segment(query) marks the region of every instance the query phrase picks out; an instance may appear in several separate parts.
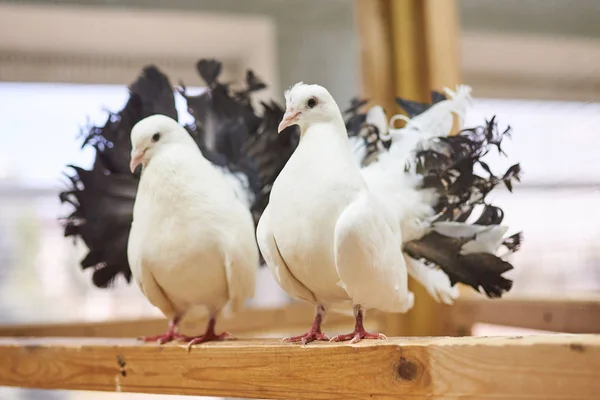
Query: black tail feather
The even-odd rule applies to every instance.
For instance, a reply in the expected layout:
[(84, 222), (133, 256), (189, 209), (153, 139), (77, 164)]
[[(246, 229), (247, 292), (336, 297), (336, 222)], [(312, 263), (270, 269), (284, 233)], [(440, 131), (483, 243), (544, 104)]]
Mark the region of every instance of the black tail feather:
[[(435, 221), (449, 221), (467, 223), (468, 219), (474, 219), (473, 225), (498, 225), (503, 221), (504, 213), (502, 209), (486, 202), (487, 195), (502, 182), (511, 192), (513, 181), (520, 181), (521, 169), (519, 164), (512, 165), (501, 177), (496, 176), (482, 158), (495, 148), (500, 155), (505, 155), (501, 147), (503, 139), (510, 136), (510, 129), (499, 132), (495, 116), (483, 126), (464, 130), (455, 136), (434, 138), (426, 150), (418, 151), (414, 163), (417, 172), (423, 176), (422, 188), (432, 188), (439, 194), (438, 201), (434, 208), (437, 214)], [(493, 254), (483, 253), (461, 254), (462, 245), (472, 239), (461, 239), (444, 236), (436, 232), (430, 232), (423, 237), (405, 244), (405, 252), (411, 256), (439, 266), (449, 277), (452, 283), (460, 282), (468, 285), (492, 298), (500, 297), (512, 287), (512, 281), (503, 277), (502, 274), (512, 269), (512, 265)], [(503, 243), (510, 252), (516, 252), (520, 247), (523, 235), (519, 233), (508, 238)], [(476, 165), (481, 166), (486, 175), (480, 175), (475, 172)], [(474, 214), (477, 206), (482, 206), (478, 216)]]
[(436, 91), (432, 91), (431, 94), (432, 103), (423, 103), (409, 100), (401, 98), (396, 98), (396, 102), (405, 112), (410, 119), (426, 111), (435, 104), (442, 101), (448, 99), (444, 93)]
[[(485, 225), (498, 224), (502, 221), (503, 212), (500, 208), (485, 203), (486, 197), (498, 184), (503, 183), (512, 191), (512, 181), (520, 181), (521, 169), (519, 164), (512, 165), (500, 178), (493, 174), (489, 166), (482, 159), (493, 147), (503, 154), (501, 144), (504, 137), (510, 136), (510, 129), (499, 133), (496, 121), (494, 116), (485, 126), (464, 130), (455, 136), (435, 138), (435, 145), (425, 150), (417, 152), (415, 164), (417, 168), (417, 172), (424, 176), (423, 187), (435, 189), (439, 194), (439, 200), (435, 207), (436, 211), (441, 214), (437, 221), (452, 221), (463, 222), (472, 214), (474, 207), (481, 204), (485, 205), (482, 213), (476, 223)], [(481, 176), (474, 172), (477, 165), (481, 166), (488, 176)]]
[(82, 269), (94, 267), (94, 281), (97, 286), (106, 287), (121, 273), (128, 282), (132, 278), (127, 258), (127, 239), (132, 219), (133, 207), (137, 186), (137, 180), (133, 175), (117, 174), (106, 174), (102, 169), (94, 169), (89, 171), (74, 167), (76, 172), (73, 178), (75, 184), (71, 190), (62, 194), (61, 199), (75, 205), (75, 210), (67, 219), (65, 225), (65, 236), (77, 236), (81, 238), (90, 250), (87, 255), (81, 262)]
[(96, 159), (90, 172), (74, 166), (75, 175), (69, 177), (71, 186), (59, 195), (61, 201), (71, 203), (76, 209), (64, 220), (65, 236), (81, 237), (90, 251), (80, 264), (83, 269), (94, 268), (93, 279), (94, 284), (99, 287), (107, 287), (120, 275), (130, 282), (131, 273), (127, 258), (127, 241), (133, 213), (133, 207), (139, 178), (129, 172), (129, 157), (131, 151), (130, 132), (134, 125), (143, 118), (155, 114), (163, 114), (176, 119), (177, 115), (172, 88), (167, 77), (154, 66), (145, 67), (139, 78), (130, 85), (130, 98), (122, 111), (110, 115), (104, 126), (99, 127), (93, 126), (84, 138), (83, 145), (92, 145), (96, 151)]
[(462, 239), (445, 236), (436, 232), (430, 232), (420, 239), (409, 242), (404, 245), (404, 251), (413, 258), (438, 265), (449, 277), (452, 285), (459, 282), (470, 286), (479, 292), (483, 291), (488, 297), (495, 298), (500, 297), (512, 287), (512, 281), (503, 277), (502, 274), (514, 268), (511, 264), (492, 254), (484, 253), (460, 254), (461, 247), (471, 239)]
[(519, 251), (523, 241), (523, 234), (524, 233), (520, 232), (510, 236), (503, 241), (503, 245), (512, 253)]

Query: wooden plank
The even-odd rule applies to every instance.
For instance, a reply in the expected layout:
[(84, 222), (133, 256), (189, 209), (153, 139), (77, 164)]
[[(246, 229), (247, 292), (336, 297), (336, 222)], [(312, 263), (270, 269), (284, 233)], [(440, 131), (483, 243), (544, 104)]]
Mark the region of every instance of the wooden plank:
[[(165, 318), (146, 318), (130, 320), (95, 322), (85, 322), (50, 324), (32, 324), (0, 326), (0, 337), (52, 336), (57, 337), (96, 337), (119, 338), (136, 337), (158, 333), (166, 330), (167, 322)], [(228, 331), (236, 335), (255, 334), (275, 331), (279, 332), (300, 331), (309, 327), (314, 315), (313, 307), (305, 303), (295, 303), (282, 308), (262, 309), (249, 309), (230, 318), (224, 318), (218, 322), (217, 329)], [(331, 313), (327, 317), (325, 327), (329, 329), (346, 329), (354, 325), (354, 320), (352, 316)], [(182, 325), (182, 332), (188, 334), (199, 334), (203, 332), (207, 322), (204, 318), (197, 320), (183, 320)], [(372, 326), (378, 322), (377, 312), (373, 315), (369, 314), (367, 321)]]
[(475, 323), (483, 323), (565, 333), (573, 333), (596, 334), (600, 333), (600, 296), (579, 298), (560, 298), (550, 299), (510, 297), (499, 300), (464, 298), (459, 299), (454, 306), (446, 308), (444, 312), (449, 326), (447, 333), (461, 335), (467, 328)]
[(277, 340), (233, 341), (200, 345), (188, 353), (179, 345), (136, 344), (133, 340), (117, 339), (0, 339), (0, 385), (31, 388), (106, 391), (272, 399), (451, 399), (462, 398), (485, 399), (596, 399), (600, 389), (600, 335), (547, 336), (516, 338), (447, 338), (391, 339), (384, 341), (364, 341), (356, 345), (320, 343), (304, 347), (281, 343)]

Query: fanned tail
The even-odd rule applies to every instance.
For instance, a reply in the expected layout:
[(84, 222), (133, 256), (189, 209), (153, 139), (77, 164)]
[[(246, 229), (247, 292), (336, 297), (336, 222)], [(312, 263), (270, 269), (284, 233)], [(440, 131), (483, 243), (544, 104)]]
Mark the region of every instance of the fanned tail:
[[(504, 174), (495, 176), (483, 159), (493, 148), (503, 155), (502, 140), (510, 135), (510, 129), (500, 132), (494, 117), (483, 126), (464, 130), (455, 136), (449, 136), (453, 125), (453, 115), (457, 115), (461, 126), (468, 107), (472, 101), (470, 86), (458, 85), (455, 91), (445, 89), (445, 94), (432, 91), (432, 104), (420, 103), (397, 98), (398, 104), (407, 111), (408, 116), (394, 116), (390, 122), (389, 135), (380, 137), (376, 160), (362, 169), (363, 176), (372, 191), (379, 195), (397, 212), (402, 230), (405, 254), (416, 262), (440, 269), (449, 277), (452, 285), (459, 282), (469, 285), (491, 297), (499, 297), (512, 287), (512, 282), (501, 275), (514, 267), (504, 259), (519, 249), (522, 239), (522, 233), (504, 238), (507, 228), (500, 225), (504, 216), (502, 210), (486, 201), (487, 195), (501, 183), (512, 191), (514, 181), (519, 181), (521, 172), (519, 164), (512, 165)], [(441, 293), (450, 294), (450, 287), (434, 284)], [(393, 127), (398, 119), (406, 121), (406, 125), (400, 129)], [(475, 172), (478, 167), (484, 170), (483, 176)], [(502, 247), (505, 254), (496, 255)], [(432, 282), (421, 282), (426, 286)], [(365, 119), (362, 125), (369, 125)]]
[[(486, 202), (487, 195), (498, 185), (503, 183), (511, 192), (515, 181), (520, 181), (521, 170), (519, 164), (512, 165), (501, 177), (494, 175), (489, 166), (481, 159), (495, 147), (499, 153), (504, 154), (501, 147), (502, 141), (506, 136), (510, 136), (510, 128), (500, 133), (493, 118), (483, 126), (462, 131), (457, 135), (433, 139), (436, 143), (428, 149), (417, 151), (416, 158), (417, 172), (423, 176), (422, 189), (434, 189), (439, 196), (434, 208), (436, 214), (432, 226), (433, 230), (418, 239), (405, 243), (404, 248), (406, 253), (414, 258), (424, 260), (438, 266), (450, 277), (452, 284), (459, 282), (469, 285), (478, 291), (482, 290), (488, 297), (501, 297), (503, 293), (511, 289), (512, 282), (501, 275), (512, 269), (512, 265), (496, 254), (500, 247), (505, 246), (507, 254), (517, 251), (522, 241), (522, 233), (503, 239), (506, 228), (501, 226), (504, 215), (502, 209)], [(485, 172), (484, 176), (477, 174), (474, 169), (478, 164)], [(475, 214), (480, 207), (479, 215)]]
[(140, 76), (130, 87), (130, 98), (122, 111), (110, 115), (105, 125), (100, 127), (91, 127), (84, 139), (83, 146), (90, 145), (96, 149), (96, 158), (91, 170), (70, 166), (75, 172), (73, 176), (68, 176), (70, 185), (66, 190), (60, 193), (60, 199), (73, 205), (74, 211), (64, 220), (65, 236), (80, 237), (88, 248), (88, 253), (81, 263), (83, 269), (94, 268), (92, 279), (94, 284), (99, 287), (108, 287), (120, 274), (129, 282), (132, 277), (127, 258), (127, 244), (130, 227), (132, 221), (133, 207), (138, 184), (138, 177), (131, 174), (129, 170), (129, 159), (131, 150), (130, 132), (134, 124), (149, 115), (161, 113), (177, 119), (172, 89), (168, 80), (154, 65), (145, 68)]

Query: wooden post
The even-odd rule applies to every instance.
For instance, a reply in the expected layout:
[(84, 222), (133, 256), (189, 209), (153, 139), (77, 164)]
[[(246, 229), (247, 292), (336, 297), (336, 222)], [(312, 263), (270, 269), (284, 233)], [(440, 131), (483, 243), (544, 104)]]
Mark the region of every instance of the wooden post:
[(357, 25), (360, 38), (360, 59), (363, 96), (368, 99), (371, 103), (381, 105), (389, 113), (395, 112), (397, 108), (394, 98), (395, 94), (395, 77), (393, 55), (393, 49), (390, 12), (390, 0), (356, 0), (356, 7)]
[[(444, 87), (454, 88), (460, 82), (458, 46), (458, 28), (456, 0), (356, 0), (356, 9), (360, 38), (362, 75), (365, 95), (382, 104), (390, 115), (390, 110), (395, 113), (399, 109), (392, 103), (395, 99), (387, 99), (391, 95), (417, 101), (430, 101), (430, 90), (440, 90)], [(411, 279), (409, 285), (416, 297), (415, 306), (401, 322), (396, 315), (386, 321), (387, 333), (393, 335), (407, 334), (428, 336), (439, 333), (439, 324), (436, 317), (439, 307), (423, 288)], [(393, 94), (389, 93), (392, 86)]]

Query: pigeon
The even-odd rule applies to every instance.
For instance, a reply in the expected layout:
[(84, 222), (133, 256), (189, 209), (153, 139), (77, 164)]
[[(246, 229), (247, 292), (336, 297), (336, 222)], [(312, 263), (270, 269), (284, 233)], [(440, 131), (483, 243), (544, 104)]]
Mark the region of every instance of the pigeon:
[(364, 313), (371, 308), (389, 312), (405, 312), (413, 306), (414, 297), (407, 287), (407, 270), (401, 250), (402, 236), (399, 224), (395, 222), (394, 211), (369, 190), (361, 174), (359, 166), (349, 150), (350, 145), (344, 120), (338, 104), (323, 86), (298, 83), (286, 92), (286, 112), (279, 126), (279, 132), (291, 125), (300, 126), (301, 138), (298, 146), (273, 184), (268, 204), (258, 224), (257, 235), (259, 247), (267, 264), (281, 287), (293, 297), (312, 302), (316, 307), (316, 315), (312, 326), (307, 333), (284, 340), (305, 344), (314, 340), (328, 340), (320, 325), (331, 304), (348, 303), (352, 305), (356, 323), (352, 334), (335, 336), (332, 340), (357, 342), (363, 339), (384, 339), (384, 334), (367, 332), (363, 325)]
[[(179, 339), (187, 341), (189, 347), (195, 344), (229, 337), (229, 333), (215, 334), (215, 322), (218, 314), (228, 303), (232, 312), (237, 312), (254, 293), (255, 275), (259, 262), (258, 250), (255, 242), (254, 223), (250, 211), (227, 182), (223, 173), (214, 167), (202, 154), (192, 137), (178, 122), (166, 116), (158, 114), (143, 119), (134, 126), (131, 132), (132, 149), (130, 167), (132, 173), (141, 164), (142, 172), (133, 212), (133, 218), (127, 251), (133, 277), (148, 300), (170, 319), (168, 332), (143, 339), (163, 343)], [(209, 321), (205, 334), (195, 337), (187, 337), (179, 334), (178, 325), (182, 317), (195, 307), (203, 307), (209, 311)]]
[[(139, 170), (132, 174), (129, 170), (131, 148), (130, 135), (133, 126), (144, 118), (154, 114), (162, 114), (177, 120), (179, 116), (175, 108), (174, 90), (168, 78), (156, 66), (144, 67), (141, 74), (129, 87), (130, 97), (122, 111), (110, 114), (104, 126), (91, 126), (84, 136), (83, 146), (92, 146), (96, 153), (95, 162), (90, 170), (75, 166), (68, 166), (76, 173), (67, 175), (68, 187), (60, 193), (60, 200), (71, 205), (74, 209), (66, 218), (62, 218), (65, 236), (82, 239), (89, 251), (81, 262), (81, 268), (92, 271), (92, 283), (99, 288), (110, 288), (122, 276), (127, 283), (131, 281), (131, 271), (127, 257), (127, 246), (139, 180)], [(298, 135), (293, 127), (277, 135), (277, 126), (285, 111), (275, 102), (260, 103), (261, 109), (250, 106), (248, 97), (264, 86), (252, 71), (247, 74), (246, 89), (233, 93), (228, 86), (218, 81), (222, 63), (215, 60), (202, 59), (197, 64), (198, 73), (205, 81), (207, 90), (197, 95), (190, 95), (182, 83), (176, 90), (186, 101), (194, 122), (185, 127), (206, 159), (225, 176), (226, 180), (251, 211), (256, 224), (266, 205), (271, 185), (297, 144)]]
[[(338, 109), (325, 88), (299, 83), (286, 94), (287, 110), (279, 128), (295, 124), (300, 126), (302, 133), (300, 144), (275, 182), (268, 205), (257, 227), (259, 247), (276, 280), (290, 296), (316, 304), (315, 320), (306, 334), (285, 339), (305, 344), (315, 340), (326, 340), (327, 336), (321, 331), (321, 324), (328, 310), (337, 310), (350, 297), (356, 319), (355, 332), (333, 338), (355, 342), (364, 338), (381, 338), (380, 334), (365, 333), (362, 323), (364, 309), (372, 308), (388, 311), (404, 312), (412, 307), (413, 295), (406, 289), (404, 276), (408, 274), (418, 281), (436, 301), (451, 304), (460, 295), (456, 283), (466, 284), (492, 298), (500, 297), (512, 288), (512, 281), (502, 275), (513, 268), (505, 258), (519, 249), (522, 241), (522, 232), (505, 238), (508, 227), (502, 225), (502, 209), (485, 202), (487, 194), (501, 182), (512, 190), (512, 180), (520, 181), (520, 164), (512, 165), (501, 177), (496, 177), (481, 159), (495, 146), (501, 154), (501, 140), (510, 134), (509, 129), (499, 134), (494, 117), (483, 127), (462, 130), (457, 136), (450, 136), (454, 114), (461, 124), (471, 99), (471, 88), (460, 84), (455, 91), (446, 89), (447, 97), (434, 96), (434, 104), (421, 107), (422, 112), (409, 117), (393, 117), (389, 124), (382, 108), (374, 105), (362, 118), (353, 110), (351, 121), (363, 121), (345, 140)], [(361, 230), (371, 234), (354, 238), (354, 244), (341, 253), (342, 228), (351, 229), (350, 219), (346, 220), (346, 208), (356, 210), (355, 196), (347, 194), (348, 186), (355, 190), (366, 190), (370, 195), (361, 199), (362, 205), (377, 204), (378, 216), (370, 215), (370, 232), (366, 226)], [(382, 284), (364, 272), (364, 264), (374, 268), (384, 253), (362, 258), (360, 252), (377, 242), (382, 248), (388, 228), (392, 230), (397, 248), (394, 260), (388, 260), (386, 282)], [(337, 137), (339, 147), (348, 149), (345, 155), (350, 161), (331, 148), (330, 136)], [(319, 104), (331, 112), (334, 128), (326, 130), (325, 116)], [(392, 300), (396, 289), (406, 297), (402, 306)], [(482, 212), (475, 221), (466, 221), (481, 204)], [(490, 176), (484, 177), (473, 172), (478, 163)], [(400, 129), (393, 127), (397, 119), (406, 120), (406, 126)], [(352, 259), (351, 272), (339, 263)], [(311, 225), (312, 217), (318, 222), (318, 229)], [(334, 167), (344, 159), (344, 167)], [(372, 160), (365, 165), (366, 153)], [(503, 246), (504, 256), (496, 255)], [(331, 110), (322, 104), (332, 104)]]

